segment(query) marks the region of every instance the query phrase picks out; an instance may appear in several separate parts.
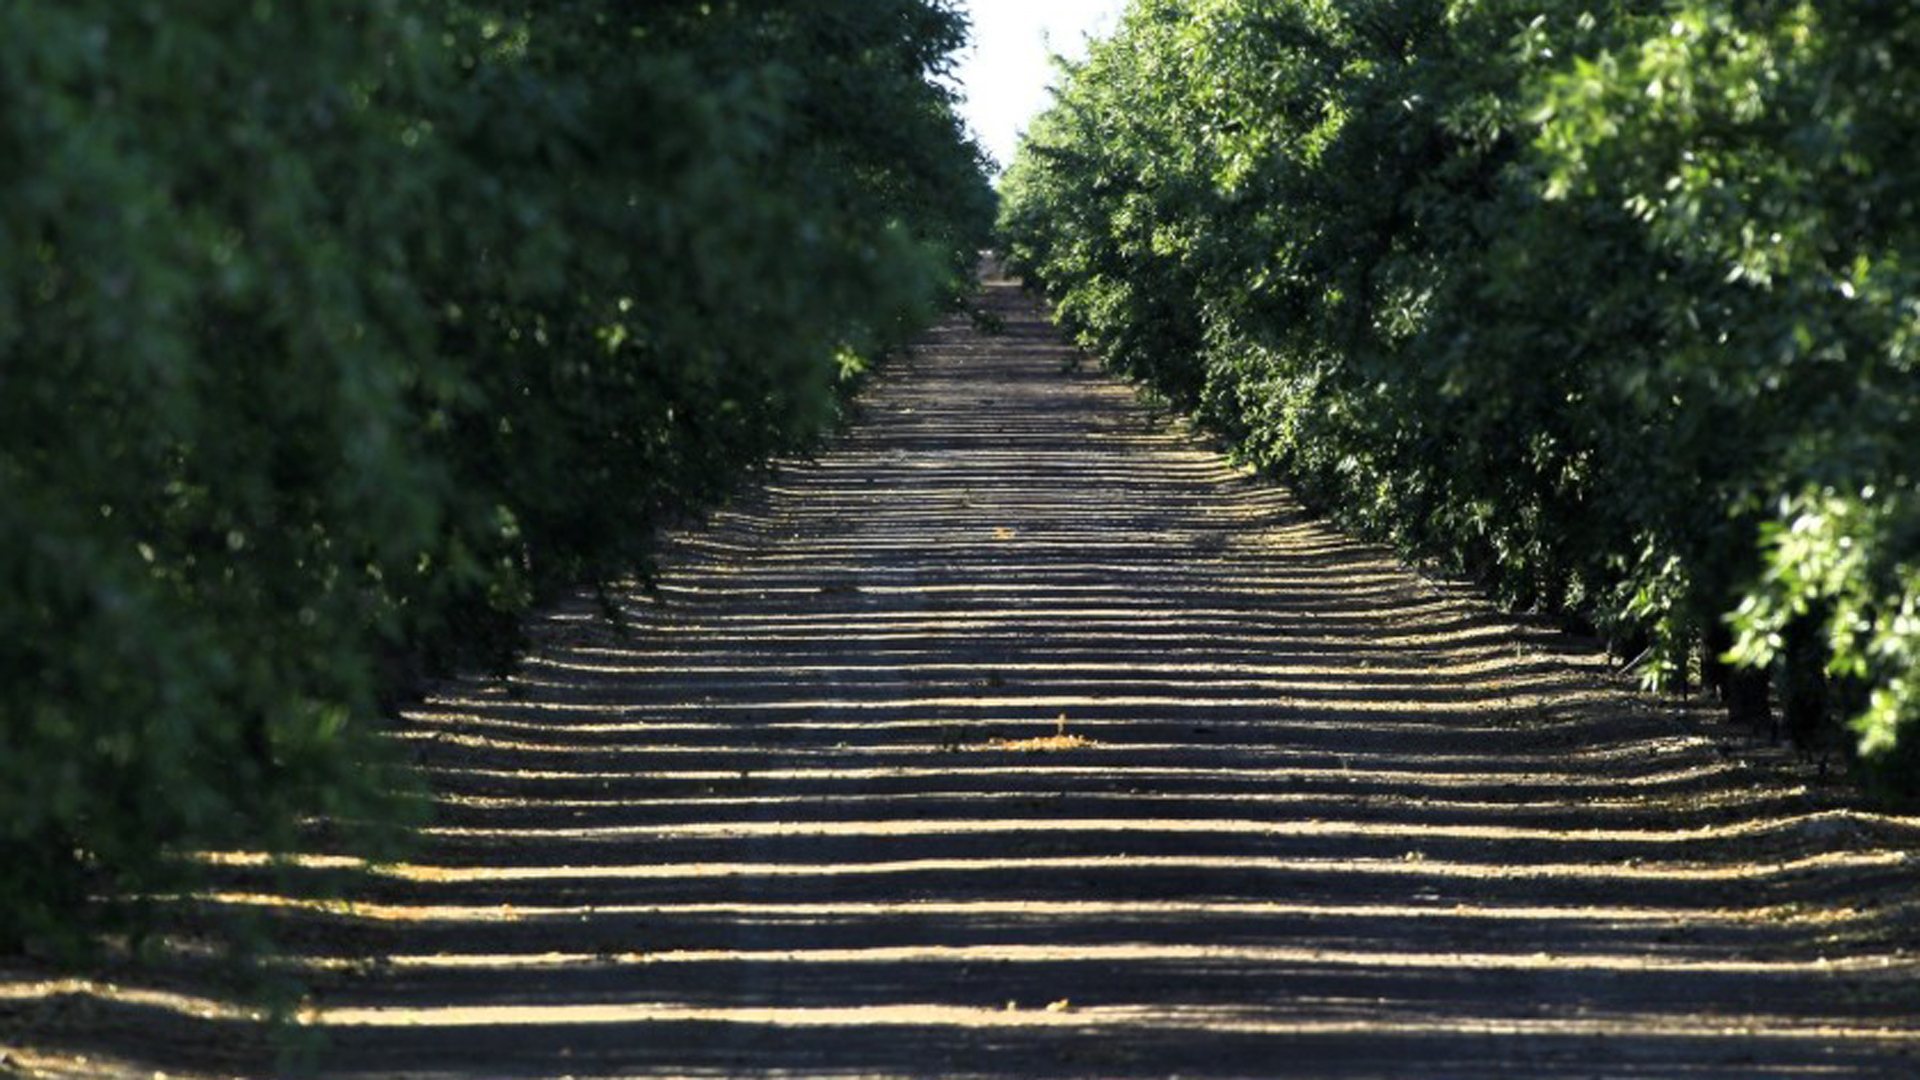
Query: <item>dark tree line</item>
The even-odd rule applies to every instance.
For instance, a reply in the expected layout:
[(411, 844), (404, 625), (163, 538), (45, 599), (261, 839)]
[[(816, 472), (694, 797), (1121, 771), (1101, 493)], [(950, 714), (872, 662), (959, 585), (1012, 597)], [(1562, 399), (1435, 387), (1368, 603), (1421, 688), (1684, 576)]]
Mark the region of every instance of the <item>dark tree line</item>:
[(612, 580), (643, 566), (660, 523), (712, 500), (756, 461), (803, 446), (834, 421), (850, 379), (961, 294), (994, 212), (983, 169), (940, 79), (967, 26), (947, 0), (562, 2), (463, 0), (281, 0), (259, 4), (22, 0), (0, 5), (0, 683), (0, 943), (74, 944), (133, 909), (101, 901), (190, 886), (193, 849), (286, 850), (305, 821), (397, 821), (407, 786), (377, 737), (380, 700), (409, 672), (499, 658), (528, 607), (561, 587)]

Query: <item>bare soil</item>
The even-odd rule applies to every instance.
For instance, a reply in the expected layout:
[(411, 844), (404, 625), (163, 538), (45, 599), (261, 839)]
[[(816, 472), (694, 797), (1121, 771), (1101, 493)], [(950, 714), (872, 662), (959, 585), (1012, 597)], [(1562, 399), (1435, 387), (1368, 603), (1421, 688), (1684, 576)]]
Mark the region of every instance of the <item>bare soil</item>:
[[(306, 899), (328, 861), (276, 875), (232, 857), (208, 906), (273, 922), (309, 987), (305, 1068), (338, 1077), (764, 1074), (1677, 1077), (1920, 1076), (1919, 823), (1852, 809), (1847, 793), (1693, 709), (1640, 697), (1591, 645), (1493, 612), (1467, 588), (1426, 578), (1303, 512), (1285, 490), (1241, 472), (1191, 433), (1156, 418), (1113, 378), (1078, 366), (1035, 302), (991, 277), (982, 302), (1006, 324), (999, 336), (949, 322), (870, 387), (861, 420), (817, 460), (784, 463), (768, 483), (672, 543), (660, 589), (619, 595), (628, 629), (611, 628), (586, 596), (549, 613), (512, 678), (451, 683), (409, 713), (403, 732), (437, 790), (437, 818), (408, 864), (375, 868), (343, 903)], [(0, 983), (0, 1041), (14, 1070), (53, 1075), (256, 1075), (276, 1067), (245, 1013), (179, 971), (51, 981), (21, 967)]]

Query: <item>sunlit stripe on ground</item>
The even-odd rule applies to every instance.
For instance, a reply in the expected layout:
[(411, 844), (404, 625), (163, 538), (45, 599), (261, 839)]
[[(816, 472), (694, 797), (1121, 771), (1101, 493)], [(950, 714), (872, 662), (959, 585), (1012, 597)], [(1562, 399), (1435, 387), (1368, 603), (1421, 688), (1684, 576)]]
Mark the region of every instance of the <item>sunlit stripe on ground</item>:
[(297, 898), (275, 893), (214, 892), (194, 895), (196, 901), (240, 907), (297, 909), (348, 916), (369, 922), (520, 922), (534, 920), (573, 920), (585, 917), (634, 918), (723, 917), (757, 921), (910, 919), (932, 917), (963, 918), (999, 917), (1035, 921), (1256, 918), (1468, 920), (1678, 925), (1728, 926), (1800, 920), (1837, 921), (1840, 912), (1823, 912), (1816, 916), (1793, 908), (1744, 910), (1717, 908), (1447, 904), (1361, 904), (1241, 901), (1210, 902), (1025, 900), (714, 903), (550, 905), (397, 904)]
[(1208, 818), (1057, 818), (907, 819), (808, 821), (736, 820), (612, 826), (482, 828), (466, 826), (436, 826), (423, 829), (424, 836), (604, 840), (651, 837), (939, 837), (977, 835), (1068, 833), (1091, 836), (1135, 832), (1266, 836), (1519, 841), (1557, 845), (1597, 843), (1674, 844), (1770, 834), (1830, 822), (1841, 828), (1855, 817), (1842, 814), (1812, 814), (1789, 818), (1752, 820), (1686, 829), (1613, 829), (1433, 824), (1410, 821), (1369, 822)]
[[(824, 562), (791, 586), (759, 581), (754, 590), (759, 598), (790, 597), (816, 601), (835, 572), (858, 579), (856, 594), (869, 596), (999, 598), (1037, 596), (1045, 598), (1110, 597), (1144, 608), (1174, 606), (1182, 610), (1200, 591), (1214, 596), (1241, 591), (1263, 594), (1267, 599), (1290, 588), (1313, 588), (1320, 581), (1305, 575), (1236, 576), (1188, 572), (1195, 584), (1183, 589), (1177, 584), (1162, 584), (1157, 588), (1128, 583), (1093, 581), (1002, 580), (885, 584), (884, 576), (869, 582), (865, 564)], [(705, 585), (684, 581), (659, 583), (655, 589), (662, 596), (733, 598), (740, 585), (730, 577), (721, 585)], [(1372, 578), (1383, 596), (1397, 596), (1406, 592), (1406, 578), (1382, 573)], [(1273, 607), (1233, 609), (1272, 618)], [(1435, 607), (1447, 601), (1433, 600)], [(1344, 581), (1362, 580), (1343, 576)]]
[[(864, 698), (842, 697), (801, 697), (727, 701), (671, 701), (628, 704), (617, 707), (661, 714), (688, 713), (702, 714), (816, 711), (859, 712), (892, 712), (939, 709), (1131, 709), (1150, 708), (1177, 710), (1177, 715), (1191, 718), (1212, 710), (1263, 710), (1270, 714), (1325, 704), (1311, 699), (1295, 700), (1267, 695), (1248, 697), (1081, 693), (1077, 694), (983, 695), (977, 696), (937, 695)], [(1377, 701), (1364, 697), (1338, 702), (1344, 712), (1430, 712), (1437, 705), (1400, 686), (1399, 693), (1416, 701)], [(1289, 692), (1331, 695), (1384, 693), (1391, 688), (1384, 684), (1334, 683), (1304, 683), (1293, 686)], [(535, 699), (515, 703), (521, 707), (564, 712), (606, 712), (610, 707), (605, 701), (558, 701)], [(521, 685), (539, 686), (539, 682), (529, 681)], [(1463, 704), (1473, 700), (1460, 694)]]
[[(553, 740), (593, 736), (616, 735), (646, 736), (646, 745), (676, 736), (699, 735), (728, 730), (743, 721), (731, 719), (689, 720), (685, 718), (556, 724), (548, 717), (529, 719), (449, 710), (411, 715), (409, 721), (423, 729), (546, 735)], [(1082, 716), (1071, 720), (1076, 727), (1123, 732), (1175, 728), (1188, 730), (1204, 721), (1214, 735), (1258, 735), (1266, 737), (1254, 745), (1272, 745), (1280, 734), (1298, 732), (1351, 733), (1351, 720), (1319, 720), (1297, 716), (1248, 718), (1244, 716), (1197, 717), (1191, 715), (1156, 721)], [(847, 721), (800, 720), (755, 716), (746, 720), (755, 732), (817, 733), (823, 737), (836, 732), (869, 735), (897, 732), (941, 734), (956, 721), (932, 717), (902, 719), (865, 717)], [(1417, 720), (1400, 722), (1382, 720), (1368, 724), (1370, 735), (1456, 735), (1462, 733), (1511, 733), (1513, 724), (1460, 724), (1443, 726), (1444, 719)], [(1583, 721), (1571, 719), (1563, 721), (1543, 720), (1529, 724), (1529, 730), (1541, 732), (1582, 725)], [(644, 705), (609, 707), (607, 712), (631, 714), (651, 711)], [(1025, 715), (1016, 723), (1045, 723), (1057, 718)], [(780, 744), (772, 743), (740, 753), (764, 753)], [(484, 700), (463, 703), (465, 709), (486, 708)], [(1180, 746), (1189, 751), (1202, 744), (1188, 742)], [(968, 722), (991, 722), (970, 717)]]
[[(1698, 764), (1625, 776), (1612, 776), (1566, 772), (1542, 773), (1519, 770), (1491, 772), (1433, 772), (1318, 763), (1334, 755), (1324, 751), (1311, 754), (1316, 763), (1287, 762), (1282, 772), (1272, 767), (1259, 768), (1141, 765), (1117, 768), (1113, 765), (1045, 765), (1030, 760), (1038, 756), (1008, 750), (1006, 757), (1027, 760), (1018, 765), (997, 764), (992, 755), (950, 754), (951, 765), (937, 768), (907, 765), (859, 768), (754, 768), (750, 758), (731, 770), (706, 768), (614, 770), (600, 769), (559, 770), (528, 767), (507, 769), (474, 766), (428, 765), (422, 770), (437, 776), (522, 781), (739, 781), (746, 775), (759, 782), (801, 782), (891, 779), (1080, 778), (1141, 783), (1156, 780), (1197, 780), (1250, 783), (1271, 787), (1330, 780), (1377, 783), (1413, 783), (1423, 788), (1472, 787), (1542, 787), (1614, 791), (1630, 788), (1649, 788), (1724, 775), (1734, 770), (1726, 764)], [(1365, 764), (1362, 754), (1340, 755)]]
[[(377, 963), (399, 969), (476, 971), (673, 964), (723, 964), (863, 965), (880, 964), (1043, 964), (1059, 967), (1061, 979), (1074, 979), (1071, 966), (1090, 964), (1234, 964), (1244, 971), (1283, 967), (1350, 968), (1373, 970), (1435, 969), (1453, 972), (1547, 970), (1570, 975), (1599, 972), (1641, 972), (1776, 975), (1848, 971), (1900, 971), (1920, 974), (1920, 963), (1879, 956), (1782, 960), (1670, 957), (1651, 954), (1435, 952), (1271, 946), (1134, 943), (922, 945), (795, 949), (705, 949), (634, 952), (465, 954), (452, 952), (382, 955)], [(294, 962), (319, 967), (360, 967), (364, 959), (334, 961), (312, 958)]]
[[(900, 1027), (1132, 1029), (1302, 1036), (1371, 1036), (1386, 1037), (1488, 1035), (1640, 1037), (1698, 1041), (1859, 1040), (1914, 1041), (1920, 1034), (1914, 1022), (1861, 1022), (1854, 1018), (1764, 1013), (1712, 1014), (1647, 1012), (1547, 1018), (1483, 1016), (1461, 1011), (1437, 1018), (1402, 1017), (1380, 1008), (1368, 1017), (1314, 1015), (1316, 1001), (1301, 1001), (1292, 1009), (1235, 1006), (1073, 1006), (1070, 997), (1056, 1003), (1038, 1000), (994, 1008), (947, 1004), (904, 1003), (814, 1007), (739, 1006), (715, 1007), (656, 1001), (565, 1004), (503, 1004), (306, 1008), (298, 1015), (301, 1023), (318, 1028), (493, 1028), (692, 1023), (795, 1027)], [(203, 1020), (244, 1021), (263, 1019), (263, 1011), (213, 997), (80, 979), (0, 982), (0, 1002), (35, 1002), (69, 995), (163, 1011)], [(1327, 1002), (1325, 1013), (1351, 1012)]]
[[(919, 660), (908, 673), (897, 663), (813, 663), (777, 657), (758, 664), (737, 662), (688, 663), (689, 656), (676, 663), (663, 655), (650, 663), (637, 663), (636, 653), (577, 648), (525, 660), (520, 671), (550, 670), (595, 675), (628, 675), (646, 678), (650, 684), (671, 687), (690, 680), (719, 681), (721, 676), (787, 680), (823, 676), (839, 681), (886, 686), (907, 678), (933, 682), (941, 676), (977, 679), (990, 674), (1019, 680), (1022, 685), (1046, 686), (1074, 682), (1203, 686), (1209, 688), (1264, 688), (1287, 683), (1286, 677), (1324, 674), (1323, 667), (1302, 663), (1230, 663), (1218, 661), (1130, 663), (1062, 659), (1056, 663), (1002, 662), (941, 663)], [(1515, 667), (1512, 657), (1475, 663), (1440, 663), (1417, 657), (1382, 664), (1380, 674), (1461, 675), (1476, 667), (1497, 678), (1487, 680), (1504, 691)], [(569, 653), (623, 658), (621, 662), (570, 659)], [(427, 712), (435, 704), (464, 699), (439, 695), (429, 698), (429, 708), (408, 711)], [(1572, 674), (1557, 667), (1550, 674), (1563, 680)], [(1477, 685), (1448, 679), (1445, 686)], [(721, 685), (739, 686), (738, 678), (727, 678)]]
[[(509, 751), (530, 757), (660, 758), (731, 759), (750, 769), (756, 758), (816, 758), (853, 756), (911, 759), (966, 750), (978, 753), (1032, 752), (1030, 747), (993, 745), (987, 735), (1053, 735), (1059, 720), (1043, 715), (992, 715), (962, 718), (927, 726), (925, 741), (909, 743), (845, 745), (816, 743), (802, 745), (650, 742), (633, 746), (585, 746), (560, 740), (552, 743), (500, 738), (445, 729), (409, 733), (405, 740), (491, 751)], [(1407, 774), (1391, 766), (1431, 761), (1434, 771), (1423, 776), (1462, 776), (1461, 768), (1505, 766), (1497, 775), (1503, 783), (1524, 777), (1539, 780), (1562, 775), (1541, 770), (1565, 769), (1575, 763), (1620, 760), (1642, 765), (1651, 756), (1645, 746), (1599, 746), (1562, 755), (1546, 753), (1466, 754), (1399, 752), (1362, 748), (1334, 751), (1311, 746), (1218, 740), (1206, 744), (1093, 739), (1071, 748), (1082, 755), (1111, 759), (1108, 776), (1125, 776), (1133, 771), (1131, 763), (1232, 753), (1245, 760), (1267, 760), (1273, 770), (1291, 771), (1304, 761), (1316, 766), (1333, 756), (1347, 763), (1342, 771), (1376, 777)], [(1700, 765), (1706, 771), (1732, 769), (1732, 765)], [(1142, 768), (1162, 769), (1157, 763)]]
[[(461, 884), (594, 880), (646, 880), (735, 877), (868, 876), (927, 873), (1019, 874), (1045, 870), (1094, 872), (1133, 868), (1189, 872), (1302, 873), (1360, 876), (1413, 876), (1448, 879), (1519, 880), (1551, 879), (1620, 882), (1753, 881), (1802, 871), (1910, 867), (1916, 862), (1913, 853), (1902, 851), (1847, 851), (1782, 860), (1752, 859), (1729, 865), (1605, 863), (1506, 863), (1493, 851), (1487, 863), (1429, 860), (1412, 851), (1404, 858), (1327, 857), (1287, 859), (1245, 855), (1215, 857), (1127, 856), (1000, 858), (934, 858), (848, 863), (746, 862), (555, 865), (492, 865), (368, 864), (339, 859), (292, 856), (286, 865), (316, 868), (340, 868), (346, 862), (379, 877), (420, 883)], [(255, 853), (205, 853), (200, 860), (212, 865), (269, 866), (273, 858)]]
[[(1285, 695), (1301, 695), (1309, 701), (1330, 698), (1366, 709), (1388, 706), (1371, 698), (1389, 693), (1419, 699), (1416, 704), (1431, 706), (1435, 700), (1469, 702), (1480, 700), (1475, 682), (1468, 678), (1442, 684), (1430, 679), (1410, 679), (1398, 672), (1382, 672), (1388, 677), (1377, 679), (1222, 680), (1190, 683), (1168, 682), (1143, 684), (1167, 688), (1168, 693), (1144, 693), (1138, 680), (1121, 685), (1081, 685), (1076, 693), (1064, 693), (1045, 684), (1022, 684), (1027, 693), (907, 693), (899, 684), (845, 682), (845, 687), (872, 688), (872, 697), (822, 699), (744, 696), (739, 701), (627, 701), (618, 706), (593, 701), (596, 708), (641, 709), (662, 714), (765, 710), (770, 712), (818, 709), (888, 711), (942, 708), (988, 709), (1013, 707), (1114, 709), (1147, 707), (1191, 711), (1222, 708), (1267, 709), (1297, 707), (1305, 702), (1289, 700)], [(522, 693), (540, 689), (578, 694), (577, 683), (521, 675), (513, 683)], [(1503, 705), (1511, 704), (1528, 685), (1509, 676), (1502, 685), (1509, 689), (1499, 697)], [(775, 668), (761, 673), (767, 691), (786, 688), (786, 677)], [(471, 706), (486, 699), (446, 699), (443, 704)], [(1257, 696), (1228, 696), (1227, 691), (1267, 691)], [(1564, 688), (1564, 681), (1541, 678), (1542, 685)], [(532, 707), (547, 707), (544, 698), (522, 701)], [(433, 714), (422, 711), (418, 716), (429, 720)], [(658, 691), (658, 684), (642, 683)]]
[[(1415, 809), (1421, 813), (1590, 813), (1617, 810), (1620, 816), (1657, 816), (1671, 825), (1678, 815), (1700, 815), (1707, 811), (1758, 807), (1805, 794), (1803, 786), (1728, 790), (1691, 794), (1682, 806), (1641, 796), (1490, 800), (1431, 795)], [(537, 809), (547, 811), (677, 810), (707, 821), (713, 811), (794, 806), (791, 795), (650, 797), (639, 795), (609, 795), (597, 797), (516, 797), (442, 793), (438, 803), (477, 812)], [(1256, 792), (1094, 792), (1061, 795), (1013, 795), (1018, 798), (1070, 798), (1076, 804), (1112, 805), (1117, 815), (1122, 810), (1148, 811), (1157, 803), (1269, 808), (1366, 806), (1366, 797), (1334, 792), (1292, 791)], [(938, 791), (852, 792), (816, 796), (796, 812), (872, 807), (983, 803), (1001, 806), (1010, 795), (1002, 791)], [(1877, 826), (1879, 817), (1848, 814), (1816, 814), (1775, 820), (1775, 828), (1829, 828), (1837, 830)], [(1913, 829), (1910, 819), (1893, 819), (1895, 828)], [(1757, 828), (1766, 824), (1764, 819), (1750, 823)]]
[(1130, 1007), (1073, 1008), (1055, 1009), (1038, 1000), (1012, 1009), (910, 1003), (845, 1007), (704, 1007), (664, 1003), (343, 1008), (317, 1010), (309, 1018), (322, 1026), (446, 1027), (694, 1022), (795, 1027), (1133, 1028), (1151, 1030), (1303, 1036), (1366, 1036), (1385, 1037), (1485, 1035), (1648, 1037), (1682, 1040), (1912, 1039), (1916, 1032), (1908, 1025), (1875, 1025), (1767, 1014), (1706, 1016), (1650, 1013), (1581, 1018), (1520, 1018), (1453, 1015), (1433, 1020), (1390, 1016), (1326, 1019), (1274, 1010), (1221, 1007), (1152, 1008)]
[[(1057, 647), (1063, 656), (1086, 650), (1090, 645), (1184, 649), (1190, 652), (1213, 653), (1232, 648), (1285, 652), (1285, 646), (1362, 646), (1382, 651), (1403, 646), (1427, 648), (1439, 645), (1460, 646), (1473, 641), (1510, 649), (1505, 630), (1470, 626), (1454, 630), (1411, 628), (1404, 634), (1380, 631), (1378, 614), (1345, 616), (1324, 613), (1287, 617), (1298, 620), (1262, 626), (1234, 626), (1243, 636), (1230, 635), (1220, 624), (1201, 623), (1144, 628), (1120, 616), (1103, 625), (1067, 616), (1044, 621), (1031, 617), (979, 623), (958, 618), (892, 622), (881, 626), (856, 628), (830, 618), (810, 626), (719, 628), (691, 623), (662, 622), (649, 625), (645, 632), (667, 638), (697, 638), (702, 644), (759, 647), (819, 644), (822, 634), (872, 646), (896, 642), (923, 642), (930, 637), (964, 635), (972, 642), (1030, 642), (1040, 634), (1072, 635), (1073, 643)], [(1348, 635), (1328, 631), (1347, 623), (1363, 631)], [(1260, 636), (1253, 631), (1262, 631), (1275, 636)]]
[[(888, 672), (904, 676), (900, 659), (911, 658), (914, 672), (926, 664), (942, 664), (939, 672), (1036, 671), (1049, 667), (1067, 674), (1086, 672), (1192, 672), (1205, 677), (1210, 670), (1293, 675), (1321, 669), (1295, 657), (1310, 655), (1316, 642), (1299, 641), (1249, 643), (1234, 660), (1220, 659), (1228, 650), (1198, 646), (1158, 650), (1133, 662), (1088, 658), (1130, 654), (1131, 649), (1081, 649), (1076, 640), (1051, 643), (1044, 652), (1049, 659), (1038, 664), (1012, 657), (984, 658), (967, 662), (952, 662), (950, 648), (902, 647), (860, 654), (872, 663), (857, 663), (842, 659), (828, 665), (807, 661), (808, 650), (736, 648), (720, 654), (686, 646), (692, 643), (677, 639), (618, 646), (580, 641), (551, 649), (549, 667), (579, 663), (575, 658), (588, 657), (614, 663), (616, 670), (645, 675), (735, 674), (739, 675), (865, 673)], [(1560, 659), (1515, 652), (1511, 643), (1496, 643), (1499, 648), (1406, 654), (1388, 650), (1373, 650), (1367, 658), (1377, 672), (1413, 671), (1439, 676), (1461, 670), (1511, 671), (1517, 662), (1544, 663), (1569, 672), (1576, 666)], [(1623, 696), (1621, 686), (1591, 686), (1594, 694)], [(813, 655), (839, 655), (824, 643), (814, 643)], [(1342, 640), (1322, 639), (1318, 643), (1351, 651)], [(1598, 668), (1602, 662), (1584, 656), (1579, 661)]]

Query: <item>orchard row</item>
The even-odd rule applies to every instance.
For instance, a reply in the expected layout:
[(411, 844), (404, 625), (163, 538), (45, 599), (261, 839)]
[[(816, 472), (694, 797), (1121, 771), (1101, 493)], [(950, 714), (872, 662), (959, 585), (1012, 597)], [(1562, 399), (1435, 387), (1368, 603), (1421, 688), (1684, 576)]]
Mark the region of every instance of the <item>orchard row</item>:
[(284, 0), (254, 4), (23, 0), (0, 9), (0, 710), (0, 943), (74, 944), (121, 907), (88, 902), (180, 888), (189, 849), (285, 849), (305, 820), (392, 822), (402, 783), (373, 738), (383, 696), (418, 672), (500, 657), (536, 598), (642, 567), (658, 526), (714, 497), (765, 456), (801, 446), (833, 422), (849, 378), (959, 294), (992, 221), (992, 192), (940, 78), (967, 29), (950, 5), (932, 0), (511, 3), (486, 0)]
[(1920, 780), (1920, 384), (1920, 65), (1920, 6), (1886, 0), (1825, 4), (1779, 0), (1135, 0), (1116, 34), (1067, 71), (1056, 105), (1033, 125), (1003, 187), (1002, 234), (1016, 267), (1053, 294), (1064, 322), (1092, 349), (1232, 435), (1244, 453), (1365, 531), (1487, 582), (1511, 605), (1561, 613), (1598, 627), (1655, 685), (1679, 687), (1702, 675), (1741, 719), (1779, 717), (1802, 746), (1860, 753), (1887, 779)]

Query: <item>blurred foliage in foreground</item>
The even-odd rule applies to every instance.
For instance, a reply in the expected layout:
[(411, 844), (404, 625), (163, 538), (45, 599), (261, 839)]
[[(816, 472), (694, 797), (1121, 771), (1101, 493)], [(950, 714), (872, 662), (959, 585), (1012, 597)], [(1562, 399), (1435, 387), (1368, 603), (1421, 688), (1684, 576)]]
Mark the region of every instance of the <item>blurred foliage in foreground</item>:
[(1063, 322), (1118, 369), (1149, 381), (1234, 436), (1252, 461), (1275, 468), (1350, 523), (1492, 584), (1508, 603), (1590, 620), (1657, 685), (1681, 688), (1698, 672), (1741, 719), (1780, 717), (1803, 747), (1843, 744), (1910, 788), (1920, 772), (1920, 256), (1920, 6), (1899, 0), (1817, 3), (1780, 0), (1136, 0), (1116, 35), (1067, 72), (1055, 106), (1034, 124), (1003, 186), (1002, 240), (1016, 267), (1053, 293)]
[(184, 849), (288, 847), (303, 821), (391, 822), (406, 785), (372, 736), (382, 694), (407, 672), (497, 657), (536, 597), (632, 571), (665, 518), (711, 499), (747, 465), (802, 444), (834, 419), (845, 379), (957, 296), (992, 220), (992, 191), (938, 79), (967, 27), (945, 0), (490, 3), (483, 0), (292, 0), (247, 4), (18, 0), (0, 6), (0, 667), (0, 944), (70, 947), (131, 908), (88, 899), (150, 895), (187, 884)]

